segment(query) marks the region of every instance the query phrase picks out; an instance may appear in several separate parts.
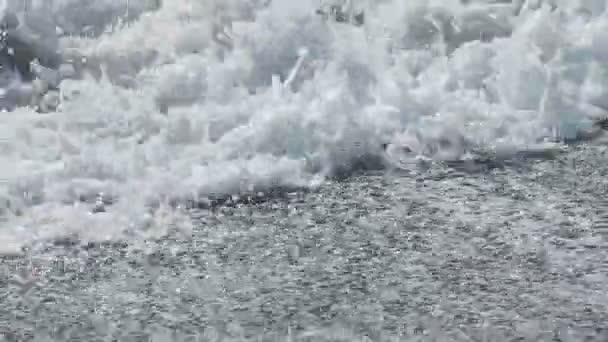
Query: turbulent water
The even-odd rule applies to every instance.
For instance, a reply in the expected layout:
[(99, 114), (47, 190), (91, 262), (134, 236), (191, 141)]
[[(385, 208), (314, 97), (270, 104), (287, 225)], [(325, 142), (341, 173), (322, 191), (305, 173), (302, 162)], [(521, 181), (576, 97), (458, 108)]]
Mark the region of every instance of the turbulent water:
[(528, 149), (555, 149), (562, 141), (575, 138), (608, 110), (608, 7), (604, 0), (504, 1), (418, 0), (353, 1), (346, 13), (365, 13), (363, 25), (339, 22), (318, 13), (318, 0), (228, 1), (196, 0), (147, 1), (75, 0), (28, 2), (5, 0), (5, 7), (48, 19), (50, 27), (57, 26), (57, 43), (63, 53), (84, 56), (81, 67), (87, 76), (61, 83), (61, 103), (57, 112), (40, 114), (24, 106), (0, 115), (0, 253), (17, 253), (25, 246), (57, 238), (76, 238), (82, 241), (138, 239), (192, 229), (185, 208), (191, 203), (205, 203), (211, 198), (248, 195), (259, 196), (284, 188), (314, 188), (335, 175), (348, 175), (362, 168), (406, 167), (421, 160), (458, 160), (490, 155), (500, 159)]

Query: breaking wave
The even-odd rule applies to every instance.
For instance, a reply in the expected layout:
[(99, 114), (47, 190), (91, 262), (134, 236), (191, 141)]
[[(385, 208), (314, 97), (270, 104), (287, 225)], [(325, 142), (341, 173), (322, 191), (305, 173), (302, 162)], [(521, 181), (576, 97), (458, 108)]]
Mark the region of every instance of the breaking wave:
[(62, 57), (71, 56), (81, 76), (62, 80), (58, 110), (44, 115), (24, 106), (0, 115), (0, 180), (0, 252), (13, 253), (33, 242), (74, 235), (83, 241), (122, 238), (125, 233), (144, 238), (174, 229), (189, 230), (189, 220), (178, 204), (204, 201), (211, 196), (259, 194), (278, 188), (310, 188), (322, 183), (327, 177), (365, 167), (385, 167), (393, 160), (427, 159), (458, 160), (482, 152), (513, 153), (530, 148), (545, 149), (590, 129), (594, 120), (605, 115), (608, 107), (608, 12), (605, 0), (501, 1), (419, 0), (351, 1), (336, 14), (319, 8), (318, 0), (226, 1), (151, 0), (57, 1), (28, 2), (5, 0), (5, 7), (33, 18), (46, 18), (47, 28), (56, 26), (56, 36), (38, 39), (56, 39)]

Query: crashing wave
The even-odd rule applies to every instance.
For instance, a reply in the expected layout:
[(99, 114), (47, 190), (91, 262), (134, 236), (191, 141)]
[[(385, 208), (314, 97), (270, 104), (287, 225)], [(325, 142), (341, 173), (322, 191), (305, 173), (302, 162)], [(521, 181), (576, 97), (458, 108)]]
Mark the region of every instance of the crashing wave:
[[(319, 6), (318, 0), (228, 1), (164, 1), (131, 0), (128, 16), (124, 1), (63, 1), (39, 2), (43, 12), (29, 9), (29, 19), (45, 12), (47, 19), (31, 23), (14, 8), (18, 22), (24, 42), (28, 63), (14, 62), (2, 77), (6, 103), (29, 103), (22, 94), (47, 93), (61, 106), (51, 115), (40, 115), (26, 107), (12, 106), (13, 113), (0, 114), (0, 163), (16, 167), (0, 169), (0, 239), (31, 242), (59, 236), (77, 235), (81, 239), (113, 239), (127, 231), (139, 236), (166, 231), (187, 222), (176, 208), (182, 203), (234, 195), (268, 193), (275, 189), (312, 188), (328, 178), (367, 168), (396, 164), (404, 168), (417, 160), (461, 160), (559, 150), (564, 142), (595, 137), (608, 113), (607, 29), (608, 17), (605, 0), (492, 1), (428, 0), (335, 1)], [(96, 17), (95, 30), (82, 27), (89, 17)], [(49, 36), (47, 40), (33, 38), (38, 30)], [(109, 198), (101, 211), (97, 199)], [(17, 65), (30, 65), (24, 73)]]

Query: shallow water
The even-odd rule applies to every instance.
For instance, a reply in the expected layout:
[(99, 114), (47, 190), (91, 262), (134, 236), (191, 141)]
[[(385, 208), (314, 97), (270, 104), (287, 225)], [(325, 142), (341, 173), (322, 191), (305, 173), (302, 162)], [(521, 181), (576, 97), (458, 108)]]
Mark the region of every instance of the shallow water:
[[(598, 201), (605, 191), (606, 148), (584, 146), (552, 160), (530, 162), (469, 172), (441, 167), (417, 174), (377, 172), (354, 176), (345, 181), (327, 183), (312, 192), (292, 192), (255, 204), (227, 204), (191, 212), (196, 226), (191, 233), (173, 232), (170, 237), (82, 247), (72, 241), (59, 241), (17, 258), (3, 258), (0, 278), (0, 331), (6, 331), (8, 341), (36, 338), (46, 341), (107, 341), (187, 341), (248, 340), (349, 341), (357, 340), (452, 341), (514, 341), (599, 341), (606, 340), (608, 303), (604, 291), (608, 269), (605, 218), (608, 206)], [(14, 277), (19, 274), (30, 281), (21, 286)]]

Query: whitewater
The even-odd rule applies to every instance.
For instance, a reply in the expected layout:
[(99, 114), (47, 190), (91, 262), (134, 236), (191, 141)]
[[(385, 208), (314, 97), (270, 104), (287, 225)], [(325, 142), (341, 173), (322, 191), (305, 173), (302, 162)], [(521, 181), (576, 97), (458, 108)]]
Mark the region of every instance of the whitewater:
[(46, 41), (55, 39), (61, 54), (75, 56), (83, 76), (61, 81), (59, 107), (54, 111), (43, 114), (25, 106), (0, 114), (0, 254), (12, 254), (55, 239), (76, 239), (83, 242), (149, 239), (176, 230), (187, 234), (192, 228), (187, 207), (214, 199), (258, 196), (278, 190), (313, 189), (336, 176), (367, 169), (406, 168), (422, 159), (436, 161), (473, 159), (478, 155), (508, 156), (525, 150), (558, 150), (608, 114), (608, 5), (602, 0), (505, 1), (415, 0), (351, 1), (343, 8), (346, 14), (365, 13), (362, 25), (332, 20), (317, 10), (326, 5), (316, 0), (228, 1), (196, 0), (148, 1), (144, 0), (42, 1), (4, 0), (3, 9), (48, 19), (39, 32), (53, 32), (52, 37), (37, 37)]

